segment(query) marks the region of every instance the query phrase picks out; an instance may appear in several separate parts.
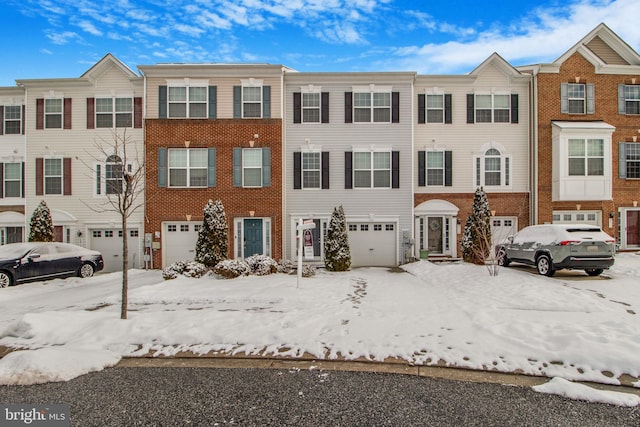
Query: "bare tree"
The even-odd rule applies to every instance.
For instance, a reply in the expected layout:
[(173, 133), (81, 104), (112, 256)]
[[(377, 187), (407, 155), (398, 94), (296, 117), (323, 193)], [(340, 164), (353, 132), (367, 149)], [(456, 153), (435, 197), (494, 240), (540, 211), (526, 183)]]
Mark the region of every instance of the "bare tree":
[(127, 319), (128, 303), (128, 273), (129, 265), (128, 256), (129, 252), (127, 234), (127, 220), (135, 212), (144, 205), (144, 191), (145, 167), (143, 153), (138, 152), (136, 141), (132, 140), (127, 134), (126, 128), (120, 134), (118, 130), (114, 130), (111, 141), (100, 138), (95, 145), (96, 150), (91, 154), (94, 164), (87, 165), (92, 172), (92, 176), (98, 177), (101, 183), (104, 182), (104, 200), (94, 205), (82, 202), (92, 210), (99, 213), (110, 212), (116, 213), (120, 216), (122, 231), (122, 292), (121, 319)]

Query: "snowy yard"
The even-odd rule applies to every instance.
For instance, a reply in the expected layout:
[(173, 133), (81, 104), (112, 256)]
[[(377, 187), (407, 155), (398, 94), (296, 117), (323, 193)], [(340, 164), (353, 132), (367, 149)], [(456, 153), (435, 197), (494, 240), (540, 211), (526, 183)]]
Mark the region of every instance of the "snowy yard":
[(381, 360), (396, 357), (415, 364), (445, 364), (475, 369), (488, 369), (619, 385), (621, 375), (631, 376), (635, 386), (640, 388), (640, 256), (630, 253), (618, 254), (615, 266), (600, 277), (588, 277), (582, 272), (558, 272), (554, 278), (541, 277), (528, 267), (501, 268), (497, 277), (491, 277), (485, 268), (463, 263), (434, 264), (422, 261), (404, 266), (406, 273), (380, 268), (362, 268), (343, 273), (318, 272), (315, 277), (303, 279), (297, 289), (295, 275), (278, 274), (225, 280), (212, 277), (163, 281), (159, 272), (130, 271), (129, 320), (120, 320), (120, 277), (117, 272), (86, 279), (55, 280), (0, 289), (0, 345), (28, 349), (11, 353), (0, 360), (0, 384), (32, 383), (65, 380), (118, 363), (121, 357), (147, 354), (172, 355), (185, 351), (201, 354), (211, 352), (296, 357), (306, 353), (314, 357)]

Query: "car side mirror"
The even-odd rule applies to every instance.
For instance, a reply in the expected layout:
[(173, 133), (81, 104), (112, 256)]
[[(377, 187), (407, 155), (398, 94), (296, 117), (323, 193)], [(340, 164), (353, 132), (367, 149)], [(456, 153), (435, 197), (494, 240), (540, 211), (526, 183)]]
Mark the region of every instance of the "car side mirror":
[(507, 241), (510, 243), (513, 243), (514, 239), (514, 236), (512, 235), (507, 237)]
[(41, 258), (39, 257), (42, 256), (38, 253), (33, 253), (28, 256), (28, 260), (31, 261), (35, 259)]

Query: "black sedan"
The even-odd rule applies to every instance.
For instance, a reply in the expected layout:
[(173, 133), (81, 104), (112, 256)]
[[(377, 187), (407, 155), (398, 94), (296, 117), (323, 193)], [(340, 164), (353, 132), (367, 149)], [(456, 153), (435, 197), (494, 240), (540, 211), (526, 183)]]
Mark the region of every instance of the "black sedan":
[(0, 288), (31, 281), (68, 277), (72, 276), (89, 277), (104, 268), (103, 256), (99, 252), (70, 244), (55, 242), (30, 242), (22, 243), (8, 244), (0, 247)]

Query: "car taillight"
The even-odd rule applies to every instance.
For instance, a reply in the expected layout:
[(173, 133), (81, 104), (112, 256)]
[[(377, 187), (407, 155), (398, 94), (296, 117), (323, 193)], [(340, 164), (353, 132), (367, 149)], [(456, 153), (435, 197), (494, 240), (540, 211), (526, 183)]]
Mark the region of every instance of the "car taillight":
[(612, 239), (604, 241), (607, 243), (611, 243), (614, 244), (616, 243), (616, 239)]
[(581, 242), (577, 240), (565, 240), (560, 242), (559, 241), (559, 245), (565, 246), (571, 244), (576, 244)]

